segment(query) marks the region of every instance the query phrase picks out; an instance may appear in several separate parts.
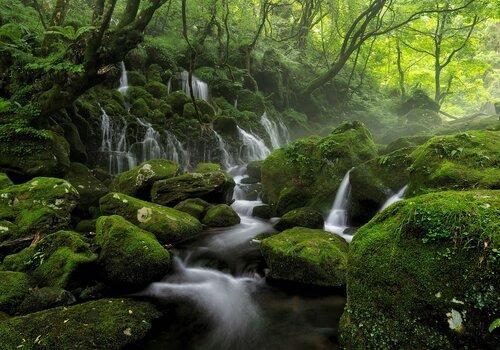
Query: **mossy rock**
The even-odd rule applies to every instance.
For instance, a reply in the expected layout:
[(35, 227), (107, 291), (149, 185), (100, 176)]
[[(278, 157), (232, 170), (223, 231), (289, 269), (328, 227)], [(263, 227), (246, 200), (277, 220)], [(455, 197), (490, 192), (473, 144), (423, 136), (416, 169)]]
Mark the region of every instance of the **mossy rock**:
[(195, 173), (207, 173), (212, 172), (221, 171), (221, 167), (220, 164), (210, 163), (198, 163), (195, 169), (194, 170)]
[(392, 153), (392, 152), (403, 148), (414, 147), (419, 146), (424, 143), (432, 137), (430, 136), (425, 136), (427, 135), (419, 136), (415, 136), (401, 137), (393, 141), (385, 147), (383, 151), (380, 153), (387, 154)]
[(488, 326), (494, 320), (500, 307), (498, 293), (500, 286), (499, 244), (500, 240), (500, 190), (450, 191), (428, 194), (401, 201), (386, 209), (357, 231), (350, 246), (348, 257), (347, 290), (347, 303), (341, 322), (342, 345), (346, 348), (358, 349), (381, 348), (416, 349), (495, 348), (499, 341), (498, 334), (488, 333)]
[(211, 204), (199, 198), (189, 198), (177, 204), (174, 209), (184, 212), (196, 218), (201, 221)]
[(69, 168), (70, 163), (69, 158), (69, 145), (64, 138), (50, 131), (44, 130), (38, 130), (30, 128), (19, 128), (8, 124), (0, 125), (0, 171), (7, 173), (15, 182), (26, 180), (38, 176), (63, 176)]
[[(203, 122), (208, 123), (212, 121), (215, 115), (215, 111), (213, 107), (206, 101), (202, 100), (196, 100), (196, 106), (198, 110), (199, 116), (199, 120)], [(189, 102), (184, 105), (183, 110), (183, 117), (187, 119), (198, 119), (198, 115), (196, 114), (196, 110), (193, 103)]]
[[(329, 210), (342, 179), (349, 169), (377, 156), (377, 150), (370, 133), (362, 123), (356, 122), (348, 122), (342, 124), (333, 130), (331, 134), (323, 138), (315, 136), (298, 140), (283, 148), (275, 150), (264, 162), (262, 166), (262, 181), (265, 198), (267, 202), (276, 206), (277, 214), (281, 215), (289, 210), (304, 206), (309, 206), (324, 212)], [(292, 190), (304, 197), (293, 206), (289, 205), (287, 200), (281, 198), (287, 193), (285, 189)]]
[(290, 211), (283, 215), (280, 219), (274, 226), (275, 230), (282, 231), (295, 227), (302, 227), (314, 229), (322, 229), (324, 225), (324, 220), (322, 214), (315, 209), (306, 207), (302, 207)]
[(168, 87), (164, 84), (158, 81), (150, 81), (145, 85), (145, 89), (154, 97), (159, 99), (164, 97), (168, 95)]
[(435, 128), (441, 126), (443, 122), (441, 118), (435, 110), (417, 108), (410, 111), (402, 117), (402, 121), (406, 124), (418, 124), (427, 126), (431, 128)]
[(321, 230), (296, 227), (264, 239), (261, 244), (261, 251), (269, 269), (269, 277), (300, 283), (331, 287), (344, 285), (347, 266), (347, 260), (348, 244), (344, 239), (336, 235)]
[(227, 227), (239, 224), (240, 222), (240, 217), (231, 207), (226, 204), (221, 204), (210, 207), (203, 218), (202, 223), (210, 227)]
[(22, 349), (121, 349), (142, 339), (148, 334), (152, 327), (152, 322), (162, 316), (151, 303), (126, 299), (102, 299), (67, 307), (59, 307), (5, 320), (0, 323), (0, 338), (5, 349), (14, 349), (22, 345)]
[(8, 221), (15, 225), (17, 229), (9, 235), (2, 235), (6, 239), (14, 239), (35, 234), (36, 233), (42, 235), (69, 226), (72, 211), (77, 205), (79, 198), (78, 191), (68, 182), (63, 179), (39, 177), (23, 184), (10, 186), (0, 191), (0, 220)]
[(238, 109), (242, 111), (250, 111), (255, 113), (259, 115), (263, 114), (265, 110), (265, 104), (263, 96), (260, 93), (251, 91), (246, 89), (244, 89), (237, 92)]
[(7, 175), (8, 174), (2, 173), (0, 173), (0, 190), (1, 190), (12, 185), (13, 185), (13, 183)]
[(277, 201), (275, 205), (276, 213), (279, 217), (283, 215), (290, 211), (304, 206), (309, 200), (308, 195), (304, 189), (298, 188), (294, 186), (283, 188), (280, 193)]
[(144, 86), (146, 83), (146, 77), (141, 72), (137, 71), (129, 71), (127, 72), (129, 85), (134, 86)]
[(261, 179), (261, 170), (263, 163), (263, 161), (251, 161), (253, 162), (249, 162), (247, 166), (247, 172), (250, 178), (251, 177), (257, 179), (259, 182)]
[(28, 275), (22, 272), (8, 271), (0, 271), (0, 311), (13, 315), (18, 311), (21, 303), (28, 294), (31, 287), (31, 281)]
[(153, 63), (148, 66), (146, 74), (147, 76), (148, 82), (160, 82), (162, 81), (163, 69), (159, 64)]
[(213, 120), (213, 126), (214, 130), (221, 134), (230, 136), (234, 138), (238, 138), (238, 126), (236, 121), (234, 118), (226, 116), (220, 116)]
[(74, 304), (76, 301), (75, 297), (70, 292), (60, 288), (54, 287), (44, 287), (42, 288), (38, 288), (31, 290), (29, 294), (25, 297), (19, 308), (19, 313), (24, 314), (30, 313), (61, 306), (68, 306)]
[(143, 230), (117, 215), (100, 217), (97, 221), (96, 228), (96, 235), (95, 240), (101, 249), (98, 258), (98, 262), (102, 269), (105, 282), (111, 285), (122, 288), (127, 289), (142, 287), (154, 281), (157, 281), (164, 277), (171, 268), (171, 258), (169, 252), (161, 245), (153, 234)]
[(182, 115), (184, 107), (184, 105), (190, 101), (189, 97), (182, 91), (174, 91), (167, 96), (165, 100), (172, 108), (172, 110), (176, 113), (180, 115)]
[(240, 183), (246, 185), (258, 184), (259, 183), (259, 179), (252, 177), (251, 177), (248, 176), (241, 179)]
[(219, 170), (214, 172), (198, 173), (188, 173), (168, 179), (155, 182), (151, 191), (151, 197), (154, 202), (162, 205), (171, 206), (175, 205), (184, 200), (190, 198), (200, 198), (212, 203), (226, 203), (230, 201), (232, 196), (232, 192), (235, 185), (234, 180), (226, 173)]
[(105, 195), (109, 190), (106, 185), (96, 178), (90, 170), (84, 165), (80, 163), (71, 163), (70, 169), (65, 178), (78, 192), (80, 196), (79, 198), (78, 207), (81, 210), (86, 211), (89, 207), (98, 205), (99, 198)]
[(268, 219), (272, 218), (274, 215), (272, 208), (268, 205), (258, 205), (260, 206), (255, 206), (252, 210), (252, 216), (267, 220)]
[(179, 165), (172, 161), (164, 159), (154, 159), (145, 162), (133, 168), (118, 175), (114, 180), (111, 186), (111, 190), (146, 200), (150, 199), (150, 191), (153, 184), (156, 181), (173, 177), (179, 172)]
[(200, 233), (202, 229), (201, 223), (195, 218), (190, 215), (172, 208), (166, 207), (137, 199), (120, 193), (110, 193), (99, 200), (101, 210), (104, 215), (119, 215), (142, 229), (153, 233), (162, 244), (175, 242), (193, 237)]
[(77, 223), (75, 227), (75, 231), (82, 233), (86, 233), (95, 232), (97, 219), (85, 219), (87, 220), (82, 220)]
[(43, 238), (37, 243), (16, 254), (6, 256), (1, 267), (6, 270), (26, 272), (31, 275), (34, 281), (40, 286), (48, 286), (64, 288), (73, 287), (79, 284), (81, 280), (86, 278), (92, 264), (96, 260), (97, 256), (91, 251), (88, 243), (86, 243), (81, 235), (77, 233), (68, 231), (58, 231)]
[(447, 189), (466, 189), (475, 188), (496, 189), (500, 188), (500, 131), (469, 131), (464, 133), (446, 136), (435, 136), (413, 151), (410, 156), (413, 161), (410, 170), (411, 178), (408, 193), (412, 195)]
[(399, 109), (401, 114), (405, 114), (415, 109), (426, 109), (438, 112), (440, 108), (439, 104), (428, 96), (426, 92), (420, 89), (416, 89), (402, 104)]
[(140, 98), (140, 99), (135, 100), (131, 106), (130, 111), (130, 113), (138, 118), (146, 118), (150, 115), (151, 111), (147, 103), (144, 99)]

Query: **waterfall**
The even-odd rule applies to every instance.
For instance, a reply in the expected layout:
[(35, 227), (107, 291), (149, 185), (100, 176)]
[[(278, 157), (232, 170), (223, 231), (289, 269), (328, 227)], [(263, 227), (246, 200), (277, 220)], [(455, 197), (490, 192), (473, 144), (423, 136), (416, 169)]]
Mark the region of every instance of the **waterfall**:
[(291, 142), (291, 139), (289, 131), (287, 127), (284, 122), (280, 119), (278, 119), (278, 123), (282, 140), (284, 144), (287, 144)]
[(348, 217), (347, 212), (347, 208), (350, 191), (350, 169), (345, 175), (338, 189), (333, 205), (325, 223), (324, 230), (337, 234), (347, 239), (353, 236), (347, 235), (342, 234), (348, 226), (347, 225)]
[(387, 202), (384, 203), (379, 211), (382, 211), (391, 205), (403, 199), (408, 186), (409, 185), (405, 185), (404, 187), (400, 189), (397, 193), (394, 194), (385, 201)]
[(244, 161), (248, 161), (259, 160), (265, 159), (271, 152), (262, 139), (256, 135), (254, 135), (244, 130), (238, 126), (239, 139), (242, 143), (242, 146), (244, 150)]
[[(208, 84), (204, 82), (194, 75), (192, 75), (192, 86), (193, 94), (195, 98), (200, 99), (207, 101), (209, 100)], [(181, 80), (182, 90), (190, 97), (189, 80), (189, 74), (186, 70), (181, 73)]]
[(132, 145), (131, 149), (134, 154), (136, 154), (136, 158), (138, 159), (138, 164), (148, 160), (153, 159), (161, 158), (165, 156), (161, 143), (161, 137), (160, 133), (156, 131), (150, 123), (139, 118), (136, 119), (139, 125), (146, 129), (145, 133), (142, 140)]
[(168, 131), (164, 131), (164, 137), (166, 145), (166, 148), (164, 157), (178, 163), (182, 171), (186, 171), (190, 164), (190, 156), (189, 151), (185, 149), (181, 143), (174, 134)]
[(170, 77), (167, 84), (167, 94), (170, 94), (172, 91), (172, 77)]
[(121, 74), (120, 81), (120, 85), (118, 89), (118, 90), (122, 95), (126, 95), (127, 92), (129, 87), (128, 82), (128, 76), (127, 71), (125, 65), (124, 61), (120, 62)]
[(273, 149), (278, 148), (290, 142), (290, 138), (288, 130), (286, 126), (282, 120), (278, 120), (278, 122), (271, 120), (265, 111), (261, 117), (260, 123), (266, 131), (270, 138), (271, 144)]
[(232, 156), (228, 150), (228, 146), (221, 136), (214, 130), (213, 131), (218, 143), (218, 147), (222, 154), (221, 161), (222, 164), (224, 169), (227, 170), (234, 166), (234, 160)]

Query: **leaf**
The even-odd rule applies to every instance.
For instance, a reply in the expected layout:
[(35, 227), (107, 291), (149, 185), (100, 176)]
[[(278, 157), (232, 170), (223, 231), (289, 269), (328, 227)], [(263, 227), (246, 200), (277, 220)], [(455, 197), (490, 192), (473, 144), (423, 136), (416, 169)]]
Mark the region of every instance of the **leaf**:
[(500, 318), (495, 319), (492, 323), (491, 323), (489, 327), (489, 331), (490, 333), (494, 331), (496, 329), (500, 327)]

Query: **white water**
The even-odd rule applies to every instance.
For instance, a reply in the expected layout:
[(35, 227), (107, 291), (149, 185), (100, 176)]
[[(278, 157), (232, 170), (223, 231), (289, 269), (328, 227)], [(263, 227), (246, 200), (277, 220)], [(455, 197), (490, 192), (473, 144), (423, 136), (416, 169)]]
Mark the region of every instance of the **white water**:
[(163, 142), (166, 146), (164, 158), (174, 161), (178, 163), (182, 171), (186, 171), (190, 164), (190, 156), (189, 152), (176, 137), (174, 134), (166, 130), (165, 129), (163, 138), (164, 142)]
[(225, 170), (228, 170), (233, 167), (235, 163), (234, 159), (230, 153), (229, 148), (227, 144), (222, 137), (222, 136), (218, 134), (214, 129), (213, 131), (215, 136), (217, 140), (219, 150), (221, 151), (221, 156), (222, 154), (221, 161), (220, 159), (221, 164)]
[(243, 153), (243, 159), (248, 162), (248, 161), (261, 160), (266, 158), (271, 152), (269, 148), (265, 144), (263, 140), (258, 136), (250, 133), (244, 130), (238, 126), (239, 139), (242, 143)]
[(128, 82), (128, 77), (126, 67), (125, 68), (125, 64), (122, 60), (122, 62), (120, 62), (121, 74), (120, 81), (120, 85), (118, 89), (118, 90), (122, 95), (126, 95), (127, 92), (129, 87)]
[[(194, 75), (192, 75), (192, 88), (193, 94), (195, 98), (200, 99), (207, 101), (209, 100), (209, 95), (208, 84), (204, 82)], [(186, 70), (180, 73), (181, 77), (181, 83), (182, 89), (186, 94), (186, 95), (190, 96), (189, 81), (189, 74)]]
[(290, 142), (290, 136), (287, 128), (284, 123), (280, 120), (277, 122), (269, 118), (265, 111), (261, 117), (260, 123), (266, 131), (270, 138), (271, 144), (273, 149), (278, 148)]
[(382, 211), (391, 205), (403, 199), (404, 199), (404, 195), (407, 189), (408, 185), (405, 185), (404, 187), (400, 189), (397, 193), (394, 194), (385, 201), (387, 202), (384, 203), (379, 211)]
[(347, 210), (348, 202), (350, 191), (350, 183), (349, 179), (351, 169), (345, 175), (339, 187), (332, 207), (324, 226), (324, 230), (334, 233), (343, 237), (348, 241), (352, 240), (352, 236), (344, 234), (344, 231), (348, 228), (347, 224), (348, 220), (348, 215)]

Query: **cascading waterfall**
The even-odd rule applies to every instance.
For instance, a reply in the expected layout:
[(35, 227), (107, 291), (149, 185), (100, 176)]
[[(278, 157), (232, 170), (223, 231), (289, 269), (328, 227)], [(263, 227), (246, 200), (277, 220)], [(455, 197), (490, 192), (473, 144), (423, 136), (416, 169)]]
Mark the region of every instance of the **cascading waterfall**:
[(120, 85), (118, 89), (118, 90), (122, 95), (126, 95), (127, 92), (129, 87), (128, 82), (128, 76), (127, 71), (125, 65), (124, 61), (120, 62), (121, 74), (120, 81)]
[(139, 163), (152, 159), (166, 157), (161, 145), (161, 137), (159, 133), (155, 130), (151, 124), (137, 117), (137, 121), (139, 125), (146, 129), (143, 139), (139, 142), (132, 145), (131, 149), (132, 153), (136, 154), (136, 158)]
[(217, 140), (218, 146), (220, 150), (222, 155), (221, 162), (225, 170), (227, 170), (233, 167), (235, 163), (233, 158), (228, 149), (230, 148), (228, 146), (222, 137), (214, 130), (213, 131), (215, 136)]
[(291, 142), (291, 137), (288, 129), (284, 122), (280, 119), (278, 119), (278, 123), (282, 140), (282, 145), (285, 144), (287, 144)]
[(403, 186), (398, 192), (394, 194), (385, 201), (387, 202), (384, 203), (379, 211), (382, 211), (391, 205), (403, 199), (404, 199), (404, 195), (408, 187), (408, 185)]
[(190, 163), (190, 155), (188, 151), (184, 148), (182, 144), (177, 138), (174, 134), (168, 131), (164, 131), (164, 135), (163, 139), (166, 146), (164, 158), (169, 159), (178, 163), (182, 171), (186, 171), (189, 167)]
[[(194, 75), (192, 75), (192, 88), (193, 94), (195, 98), (200, 99), (207, 101), (209, 100), (209, 95), (208, 84), (204, 82)], [(181, 85), (182, 89), (186, 94), (186, 95), (190, 96), (189, 81), (189, 74), (186, 70), (180, 73), (181, 79)]]
[(352, 239), (352, 235), (345, 235), (344, 232), (348, 227), (347, 225), (348, 217), (347, 209), (349, 196), (350, 192), (350, 175), (351, 169), (345, 175), (341, 182), (336, 195), (333, 205), (325, 223), (324, 227), (325, 231), (328, 231), (339, 235), (343, 237), (349, 241)]
[(238, 126), (239, 139), (242, 143), (242, 146), (244, 154), (244, 160), (247, 161), (261, 160), (266, 158), (271, 152), (262, 139), (256, 135), (254, 135), (244, 130)]
[(266, 131), (270, 138), (271, 144), (273, 149), (278, 148), (290, 142), (290, 136), (288, 130), (286, 126), (280, 118), (277, 122), (268, 117), (267, 113), (265, 111), (261, 117), (260, 123)]

